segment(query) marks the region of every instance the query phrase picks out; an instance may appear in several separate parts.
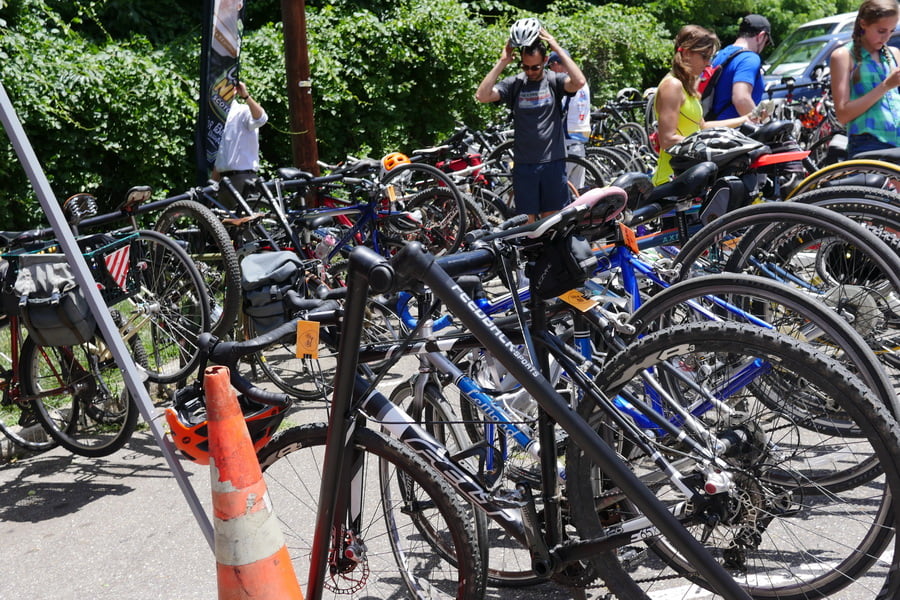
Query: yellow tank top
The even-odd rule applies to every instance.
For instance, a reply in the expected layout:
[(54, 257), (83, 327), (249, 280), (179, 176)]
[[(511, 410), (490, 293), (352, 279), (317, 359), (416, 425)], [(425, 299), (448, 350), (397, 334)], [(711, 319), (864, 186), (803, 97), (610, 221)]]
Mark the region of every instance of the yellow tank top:
[[(702, 107), (699, 98), (691, 96), (686, 96), (680, 108), (676, 130), (678, 134), (685, 137), (700, 130), (700, 125), (702, 121)], [(669, 181), (674, 172), (670, 165), (671, 155), (662, 149), (660, 152), (656, 171), (652, 178), (652, 182), (656, 186)]]

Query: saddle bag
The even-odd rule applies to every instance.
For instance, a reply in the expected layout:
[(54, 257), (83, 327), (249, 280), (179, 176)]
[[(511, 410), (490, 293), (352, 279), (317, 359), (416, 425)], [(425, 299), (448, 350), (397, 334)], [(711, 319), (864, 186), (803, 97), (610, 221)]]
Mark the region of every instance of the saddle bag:
[(290, 317), (290, 309), (285, 300), (288, 290), (294, 289), (303, 294), (303, 273), (302, 260), (292, 251), (277, 251), (252, 254), (241, 260), (242, 284), (245, 312), (249, 316), (257, 334), (265, 333), (286, 322)]
[(41, 346), (70, 346), (85, 343), (95, 335), (97, 325), (83, 292), (77, 284), (65, 256), (60, 254), (22, 254), (15, 257), (16, 268), (10, 269), (4, 289), (4, 305), (15, 304), (18, 315), (31, 337)]

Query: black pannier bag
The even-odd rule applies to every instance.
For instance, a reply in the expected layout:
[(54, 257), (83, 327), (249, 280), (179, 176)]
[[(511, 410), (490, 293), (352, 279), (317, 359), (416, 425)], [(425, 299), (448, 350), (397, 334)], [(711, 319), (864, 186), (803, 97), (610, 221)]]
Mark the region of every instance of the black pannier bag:
[(21, 254), (14, 258), (16, 265), (12, 265), (4, 283), (4, 307), (15, 305), (18, 315), (31, 337), (41, 346), (70, 346), (85, 343), (95, 335), (97, 325), (83, 292), (77, 284), (65, 256), (61, 254)]
[(265, 333), (286, 322), (290, 316), (289, 309), (284, 302), (288, 290), (294, 289), (302, 293), (301, 280), (304, 273), (301, 260), (294, 252), (288, 251), (252, 253), (241, 261), (242, 278), (241, 282), (244, 298), (245, 312), (249, 316), (257, 334)]

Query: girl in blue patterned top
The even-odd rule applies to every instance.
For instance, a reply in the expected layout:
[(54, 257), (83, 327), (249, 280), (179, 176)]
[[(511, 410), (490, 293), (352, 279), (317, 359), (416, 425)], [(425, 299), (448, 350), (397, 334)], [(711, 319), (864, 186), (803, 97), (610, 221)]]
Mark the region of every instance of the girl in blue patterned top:
[(900, 147), (900, 81), (900, 51), (886, 44), (898, 24), (898, 4), (896, 0), (866, 0), (860, 5), (850, 43), (834, 51), (831, 58), (832, 93), (837, 117), (840, 122), (847, 124), (849, 137), (848, 154), (851, 158), (860, 152)]

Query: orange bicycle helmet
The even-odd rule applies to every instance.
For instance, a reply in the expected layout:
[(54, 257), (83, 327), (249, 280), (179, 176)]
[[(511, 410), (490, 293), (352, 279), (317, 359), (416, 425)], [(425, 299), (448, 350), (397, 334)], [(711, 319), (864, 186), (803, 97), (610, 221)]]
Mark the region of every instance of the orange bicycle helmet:
[(390, 171), (401, 164), (410, 164), (411, 162), (407, 155), (399, 152), (391, 152), (383, 157), (381, 160), (382, 170), (382, 174)]
[[(205, 404), (201, 387), (197, 384), (176, 391), (174, 406), (166, 409), (165, 414), (174, 445), (185, 457), (193, 462), (203, 465), (209, 465), (208, 429)], [(237, 396), (256, 452), (266, 445), (278, 428), (285, 416), (290, 405), (268, 405), (249, 400), (243, 395)]]

